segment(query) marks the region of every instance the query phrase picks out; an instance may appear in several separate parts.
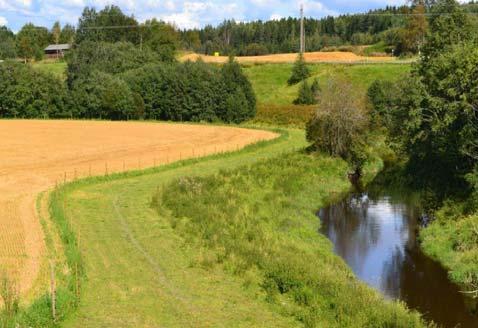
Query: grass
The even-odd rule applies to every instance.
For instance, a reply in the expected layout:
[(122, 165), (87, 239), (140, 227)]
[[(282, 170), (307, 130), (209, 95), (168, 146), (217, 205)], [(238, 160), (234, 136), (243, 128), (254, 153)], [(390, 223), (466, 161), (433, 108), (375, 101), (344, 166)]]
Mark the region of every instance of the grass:
[(291, 105), (293, 106), (283, 105), (275, 105), (259, 104), (257, 107), (257, 112), (252, 122), (256, 124), (264, 124), (270, 126), (295, 127), (296, 128), (305, 128), (306, 124), (312, 117), (316, 110), (316, 106), (305, 105), (301, 106)]
[(269, 321), (285, 327), (293, 326), (294, 322), (273, 311), (270, 305), (257, 299), (254, 290), (244, 290), (240, 280), (220, 270), (204, 274), (201, 269), (190, 266), (197, 250), (182, 247), (181, 239), (151, 207), (152, 196), (157, 187), (181, 176), (193, 174), (211, 174), (224, 167), (232, 167), (254, 162), (261, 158), (279, 155), (287, 147), (304, 147), (302, 131), (290, 131), (289, 137), (284, 136), (281, 140), (254, 147), (233, 155), (211, 157), (207, 160), (191, 161), (150, 171), (145, 175), (131, 174), (125, 179), (110, 178), (103, 182), (96, 180), (71, 186), (61, 199), (66, 217), (75, 220), (73, 225), (81, 234), (81, 246), (87, 278), (82, 294), (81, 303), (76, 314), (65, 322), (65, 326), (81, 327), (116, 326), (139, 326), (146, 327), (169, 326), (265, 326)]
[(43, 60), (45, 61), (41, 61), (33, 63), (32, 62), (32, 67), (42, 72), (49, 73), (54, 75), (62, 79), (66, 79), (66, 67), (67, 65), (65, 61), (49, 60)]
[[(287, 81), (290, 76), (293, 64), (265, 64), (263, 65), (249, 65), (245, 66), (244, 70), (251, 82), (256, 93), (259, 104), (290, 105), (297, 96), (299, 85), (288, 86)], [(391, 80), (400, 78), (401, 75), (410, 71), (411, 67), (409, 64), (398, 64), (382, 63), (378, 64), (362, 64), (358, 65), (336, 64), (317, 64), (309, 65), (312, 75), (310, 82), (317, 77), (322, 86), (332, 77), (338, 75), (347, 77), (352, 82), (353, 86), (365, 93), (371, 83), (377, 79), (387, 79)]]
[[(318, 221), (312, 213), (329, 198), (348, 190), (350, 186), (346, 178), (347, 165), (340, 160), (304, 155), (293, 150), (305, 147), (303, 130), (289, 130), (280, 139), (251, 146), (240, 152), (181, 162), (145, 171), (79, 181), (60, 188), (52, 197), (51, 210), (63, 241), (68, 265), (61, 280), (65, 287), (59, 313), (67, 318), (62, 325), (66, 327), (185, 327), (227, 326), (240, 327), (290, 327), (317, 324), (324, 326), (345, 326), (358, 327), (365, 322), (377, 327), (384, 322), (405, 326), (420, 325), (418, 315), (408, 313), (402, 305), (386, 301), (375, 292), (356, 280), (343, 262), (333, 254), (330, 243), (317, 233)], [(175, 180), (193, 177), (189, 181), (210, 181), (213, 188), (206, 191), (213, 196), (222, 196), (223, 204), (210, 203), (212, 214), (222, 210), (238, 226), (256, 223), (273, 244), (264, 244), (252, 233), (248, 250), (257, 252), (257, 262), (262, 262), (264, 251), (269, 249), (280, 256), (270, 265), (278, 270), (265, 271), (258, 264), (241, 271), (243, 259), (237, 254), (218, 264), (216, 249), (204, 247), (208, 240), (192, 233), (188, 235), (179, 227), (189, 219), (161, 213), (153, 206), (153, 196), (164, 190), (171, 193), (168, 201), (183, 200), (184, 195), (174, 193)], [(72, 302), (75, 285), (75, 262), (80, 265), (81, 299), (79, 303)], [(48, 309), (49, 300), (46, 296), (30, 313), (37, 314)], [(290, 288), (302, 273), (307, 277), (302, 289)], [(194, 208), (194, 204), (181, 202), (187, 213)], [(205, 193), (196, 195), (191, 201), (205, 200)], [(253, 210), (257, 213), (256, 221), (248, 222)], [(273, 283), (281, 280), (290, 277), (275, 288)], [(231, 236), (231, 245), (242, 240)], [(47, 321), (40, 326), (48, 327), (51, 322)], [(305, 258), (310, 265), (302, 267)], [(39, 322), (30, 317), (26, 322)]]
[(457, 216), (453, 213), (449, 213), (450, 206), (446, 206), (437, 213), (437, 220), (432, 223), (428, 228), (420, 230), (420, 238), (422, 242), (422, 248), (426, 254), (442, 263), (449, 271), (450, 278), (455, 282), (463, 286), (470, 292), (468, 295), (478, 297), (478, 214), (461, 217)]
[(185, 246), (197, 250), (197, 257), (193, 265), (208, 272), (220, 269), (242, 279), (245, 285), (265, 294), (259, 297), (273, 305), (286, 317), (291, 316), (306, 327), (423, 327), (418, 315), (410, 313), (398, 303), (387, 302), (375, 292), (356, 280), (350, 270), (343, 261), (333, 254), (330, 244), (326, 238), (318, 234), (319, 221), (313, 213), (329, 200), (349, 189), (350, 185), (346, 176), (348, 165), (341, 160), (323, 156), (308, 155), (301, 152), (294, 152), (280, 157), (266, 160), (242, 168), (225, 171), (206, 177), (182, 177), (158, 191), (155, 202), (160, 215), (168, 218), (170, 224), (181, 237)]

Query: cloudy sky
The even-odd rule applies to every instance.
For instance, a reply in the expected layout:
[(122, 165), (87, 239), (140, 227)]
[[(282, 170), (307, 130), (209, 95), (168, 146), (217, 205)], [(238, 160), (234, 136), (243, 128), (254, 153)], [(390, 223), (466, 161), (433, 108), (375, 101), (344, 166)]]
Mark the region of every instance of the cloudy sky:
[(369, 9), (383, 7), (388, 4), (396, 5), (403, 4), (406, 0), (245, 0), (241, 1), (235, 0), (228, 1), (224, 0), (85, 0), (0, 0), (0, 25), (6, 25), (16, 32), (25, 23), (32, 22), (38, 25), (50, 26), (58, 19), (62, 24), (69, 23), (76, 24), (78, 17), (85, 6), (91, 6), (101, 9), (106, 5), (113, 4), (120, 6), (127, 14), (134, 14), (140, 22), (153, 16), (175, 24), (182, 28), (200, 27), (209, 24), (216, 24), (227, 18), (233, 18), (239, 21), (248, 21), (260, 19), (266, 20), (298, 15), (299, 5), (303, 3), (307, 16), (320, 17), (345, 13), (363, 12)]

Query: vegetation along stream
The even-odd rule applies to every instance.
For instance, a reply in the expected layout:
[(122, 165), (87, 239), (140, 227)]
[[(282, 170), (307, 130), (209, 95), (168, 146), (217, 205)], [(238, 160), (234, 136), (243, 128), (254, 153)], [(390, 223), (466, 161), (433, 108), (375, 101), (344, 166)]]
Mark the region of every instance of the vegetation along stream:
[(416, 197), (407, 192), (392, 192), (373, 183), (365, 192), (354, 192), (344, 199), (326, 208), (321, 209), (318, 214), (322, 221), (321, 230), (332, 242), (336, 253), (344, 259), (359, 278), (380, 291), (387, 297), (405, 302), (410, 308), (418, 310), (426, 319), (431, 320), (443, 327), (478, 327), (478, 318), (476, 302), (461, 293), (460, 288), (449, 280), (445, 269), (424, 254), (420, 249), (417, 233), (420, 226), (420, 208)]

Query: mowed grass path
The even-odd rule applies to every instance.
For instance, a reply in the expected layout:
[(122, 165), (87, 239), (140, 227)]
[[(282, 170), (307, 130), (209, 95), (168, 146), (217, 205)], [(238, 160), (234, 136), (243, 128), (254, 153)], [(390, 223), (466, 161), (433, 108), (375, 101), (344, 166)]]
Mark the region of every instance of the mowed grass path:
[(176, 178), (187, 175), (209, 175), (223, 168), (234, 168), (278, 155), (285, 151), (304, 146), (304, 132), (299, 130), (289, 130), (289, 136), (261, 147), (255, 147), (223, 157), (215, 157), (177, 167), (164, 168), (154, 173), (96, 183), (80, 183), (65, 195), (64, 202), (66, 215), (81, 234), (81, 248), (86, 270), (87, 280), (83, 287), (80, 306), (76, 314), (63, 324), (67, 327), (240, 327), (262, 326), (291, 327), (297, 325), (295, 321), (279, 314), (258, 295), (259, 291), (244, 288), (241, 281), (219, 269), (205, 271), (190, 264), (197, 255), (194, 249), (188, 249), (170, 226), (166, 219), (162, 219), (152, 207), (152, 196), (157, 188)]

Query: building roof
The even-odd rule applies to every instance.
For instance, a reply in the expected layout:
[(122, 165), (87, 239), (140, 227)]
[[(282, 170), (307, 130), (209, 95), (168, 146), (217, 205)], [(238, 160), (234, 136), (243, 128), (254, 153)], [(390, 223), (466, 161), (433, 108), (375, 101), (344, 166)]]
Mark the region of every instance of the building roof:
[(59, 51), (68, 50), (72, 47), (71, 46), (70, 44), (53, 44), (51, 45), (50, 45), (43, 50), (48, 51)]

